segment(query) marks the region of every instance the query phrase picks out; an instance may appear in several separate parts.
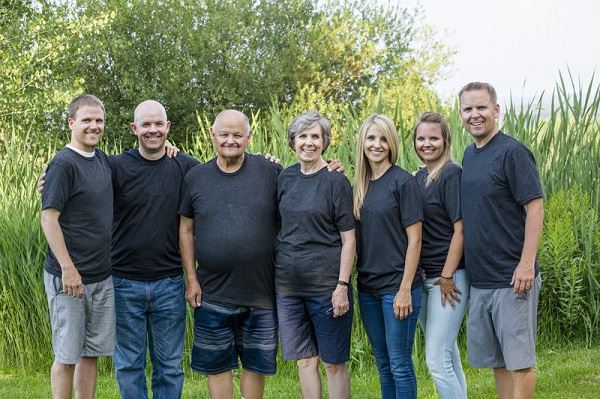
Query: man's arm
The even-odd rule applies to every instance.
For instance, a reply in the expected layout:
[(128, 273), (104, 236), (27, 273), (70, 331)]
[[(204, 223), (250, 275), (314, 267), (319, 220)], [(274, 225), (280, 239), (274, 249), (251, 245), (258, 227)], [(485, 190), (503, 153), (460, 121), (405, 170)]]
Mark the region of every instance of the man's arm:
[(519, 263), (513, 274), (511, 284), (515, 293), (521, 294), (527, 291), (532, 287), (535, 276), (535, 262), (538, 246), (542, 231), (544, 214), (543, 201), (541, 198), (536, 198), (524, 205), (526, 211), (525, 232), (523, 248)]
[(179, 239), (180, 252), (185, 273), (187, 282), (186, 293), (186, 299), (190, 305), (194, 308), (201, 306), (202, 292), (197, 277), (195, 266), (195, 248), (194, 225), (194, 220), (184, 216), (180, 216)]
[(52, 252), (56, 258), (61, 268), (62, 274), (62, 278), (63, 292), (70, 296), (78, 297), (82, 297), (84, 293), (84, 286), (80, 275), (74, 265), (66, 247), (63, 234), (58, 220), (61, 212), (54, 208), (48, 208), (41, 211), (41, 225), (49, 246)]

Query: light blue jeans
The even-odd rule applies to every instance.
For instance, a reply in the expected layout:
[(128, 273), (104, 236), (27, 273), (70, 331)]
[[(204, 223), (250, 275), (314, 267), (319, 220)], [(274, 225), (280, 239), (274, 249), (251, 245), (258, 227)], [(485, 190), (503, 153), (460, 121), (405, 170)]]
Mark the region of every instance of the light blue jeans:
[(374, 356), (379, 374), (382, 399), (417, 399), (417, 384), (411, 356), (419, 310), (421, 305), (422, 289), (418, 286), (412, 290), (412, 300), (413, 312), (404, 320), (395, 318), (393, 310), (393, 302), (396, 292), (380, 295), (374, 295), (359, 291), (358, 296), (361, 316), (365, 330), (372, 346)]
[(145, 370), (147, 349), (149, 349), (152, 366), (152, 390), (154, 399), (172, 399), (181, 398), (184, 377), (181, 365), (185, 330), (186, 306), (184, 292), (184, 277), (182, 275), (151, 281), (142, 281), (113, 277), (115, 296), (116, 322), (116, 347), (114, 357), (116, 376), (122, 399), (148, 399)]
[(425, 280), (423, 284), (423, 298), (419, 321), (425, 334), (426, 364), (435, 383), (438, 393), (442, 399), (467, 399), (466, 379), (462, 368), (459, 350), (456, 340), (467, 307), (469, 292), (468, 278), (464, 269), (455, 271), (454, 281), (457, 288), (461, 291), (460, 302), (456, 304), (456, 309), (447, 303), (443, 308), (441, 302), (441, 291), (439, 286), (434, 284), (438, 278), (430, 278)]

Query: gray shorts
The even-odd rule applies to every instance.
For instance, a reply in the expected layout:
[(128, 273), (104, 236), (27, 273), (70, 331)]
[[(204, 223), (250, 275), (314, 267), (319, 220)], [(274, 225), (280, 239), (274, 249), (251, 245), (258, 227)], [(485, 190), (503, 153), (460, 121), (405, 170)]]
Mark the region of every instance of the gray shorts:
[(62, 279), (44, 271), (44, 283), (48, 301), (52, 334), (52, 345), (56, 362), (63, 364), (75, 364), (79, 362), (81, 357), (113, 356), (115, 347), (115, 312), (112, 276), (100, 282), (85, 285), (85, 295), (81, 298), (72, 297), (62, 292)]
[(510, 371), (525, 369), (536, 366), (536, 354), (535, 350), (537, 321), (537, 312), (539, 293), (541, 286), (541, 276), (538, 274), (531, 289), (523, 294), (514, 294), (513, 288), (489, 289), (479, 289), (471, 287), (467, 330), (468, 336), (468, 352), (471, 365), (477, 368), (495, 368), (504, 367)]

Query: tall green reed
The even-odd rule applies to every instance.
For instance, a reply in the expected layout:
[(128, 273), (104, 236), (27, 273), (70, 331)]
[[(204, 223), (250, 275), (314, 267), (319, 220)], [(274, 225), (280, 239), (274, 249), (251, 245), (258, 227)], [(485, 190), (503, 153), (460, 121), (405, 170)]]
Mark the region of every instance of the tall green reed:
[[(568, 79), (561, 77), (547, 107), (544, 95), (526, 103), (511, 102), (504, 113), (500, 128), (528, 145), (535, 154), (548, 203), (548, 214), (540, 252), (543, 273), (547, 282), (543, 285), (540, 310), (540, 333), (562, 339), (583, 338), (590, 343), (599, 329), (600, 295), (598, 268), (598, 247), (600, 240), (592, 225), (596, 219), (588, 211), (600, 209), (600, 132), (598, 114), (600, 103), (600, 87), (592, 80), (586, 85), (576, 83), (570, 75)], [(45, 294), (42, 282), (42, 267), (46, 245), (39, 223), (39, 197), (35, 191), (35, 183), (40, 172), (59, 147), (64, 144), (64, 138), (51, 136), (21, 121), (0, 121), (0, 225), (0, 368), (5, 367), (42, 370), (51, 363), (50, 335)], [(403, 110), (398, 103), (389, 107), (378, 97), (361, 110), (346, 107), (334, 121), (340, 138), (327, 150), (326, 157), (342, 160), (347, 176), (353, 178), (356, 135), (363, 120), (373, 112), (388, 114), (395, 120), (401, 141), (398, 164), (408, 170), (414, 170), (421, 164), (413, 149), (412, 138), (413, 121), (422, 110)], [(273, 104), (269, 110), (251, 115), (252, 137), (249, 151), (276, 154), (285, 166), (296, 162), (295, 154), (288, 148), (286, 136), (287, 126), (297, 113), (293, 105)], [(213, 115), (198, 113), (198, 130), (176, 145), (205, 162), (215, 156), (209, 134)], [(472, 140), (461, 126), (457, 103), (446, 109), (431, 109), (446, 116), (453, 132), (453, 157), (460, 163), (464, 149)], [(355, 370), (372, 364), (371, 351), (357, 311), (355, 317), (351, 367)], [(113, 153), (129, 146), (132, 141), (128, 132), (116, 134), (107, 129), (102, 146)], [(553, 198), (560, 190), (569, 193), (573, 185), (578, 185), (581, 190), (572, 196), (590, 199), (575, 206), (569, 196)], [(422, 339), (417, 339), (415, 358), (419, 368), (423, 369)], [(185, 352), (188, 360), (191, 349), (192, 325), (188, 322)], [(574, 215), (568, 221), (553, 216), (564, 213)], [(294, 365), (282, 364), (280, 369), (293, 372)], [(552, 210), (562, 204), (571, 211)]]
[(4, 130), (0, 142), (0, 227), (0, 343), (0, 367), (29, 368), (34, 362), (45, 369), (51, 361), (49, 357), (50, 333), (46, 300), (42, 276), (42, 266), (46, 244), (39, 224), (40, 206), (39, 197), (35, 190), (35, 182), (47, 159), (53, 154), (55, 144), (51, 140), (43, 144), (34, 139), (35, 133), (30, 127), (26, 128), (13, 123), (9, 130)]

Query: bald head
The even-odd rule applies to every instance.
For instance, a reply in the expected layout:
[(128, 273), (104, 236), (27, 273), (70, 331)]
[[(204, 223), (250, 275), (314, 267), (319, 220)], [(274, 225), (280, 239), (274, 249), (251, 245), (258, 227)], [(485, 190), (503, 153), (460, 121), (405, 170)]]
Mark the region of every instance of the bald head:
[(146, 100), (139, 104), (136, 108), (134, 112), (134, 120), (137, 124), (141, 121), (146, 114), (159, 115), (163, 118), (166, 123), (167, 119), (167, 114), (164, 106), (160, 103), (154, 100)]
[(146, 100), (138, 105), (134, 112), (134, 121), (129, 125), (133, 133), (138, 139), (140, 153), (144, 158), (152, 160), (157, 159), (164, 155), (165, 151), (165, 142), (170, 129), (170, 123), (167, 119), (166, 111), (163, 105), (156, 101), (152, 100)]
[(245, 134), (250, 135), (250, 126), (248, 117), (240, 111), (229, 109), (221, 112), (217, 115), (213, 124), (212, 129), (213, 134), (226, 126), (236, 126), (243, 125)]

